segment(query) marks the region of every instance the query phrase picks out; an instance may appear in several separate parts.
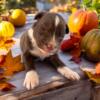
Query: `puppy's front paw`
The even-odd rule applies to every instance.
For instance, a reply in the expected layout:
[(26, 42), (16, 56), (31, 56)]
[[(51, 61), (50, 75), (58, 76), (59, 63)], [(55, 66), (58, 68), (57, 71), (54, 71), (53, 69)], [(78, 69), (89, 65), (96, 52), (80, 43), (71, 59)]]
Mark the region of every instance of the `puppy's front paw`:
[(63, 66), (65, 67), (60, 67), (57, 69), (60, 74), (69, 79), (74, 80), (79, 80), (80, 78), (81, 77), (77, 74), (79, 73), (77, 73), (74, 71), (73, 71), (67, 67)]
[(28, 90), (33, 89), (37, 86), (39, 85), (39, 77), (37, 73), (38, 72), (36, 72), (32, 70), (30, 72), (29, 70), (26, 74), (25, 79), (23, 85), (23, 86), (27, 88)]

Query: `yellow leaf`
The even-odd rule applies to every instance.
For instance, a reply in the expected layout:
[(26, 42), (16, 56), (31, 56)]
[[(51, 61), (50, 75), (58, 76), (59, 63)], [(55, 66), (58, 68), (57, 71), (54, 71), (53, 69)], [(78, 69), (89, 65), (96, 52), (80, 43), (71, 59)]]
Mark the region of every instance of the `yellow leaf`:
[(86, 68), (82, 68), (82, 69), (86, 74), (89, 78), (91, 80), (96, 83), (100, 84), (100, 74), (96, 74), (95, 69), (89, 68), (90, 69)]

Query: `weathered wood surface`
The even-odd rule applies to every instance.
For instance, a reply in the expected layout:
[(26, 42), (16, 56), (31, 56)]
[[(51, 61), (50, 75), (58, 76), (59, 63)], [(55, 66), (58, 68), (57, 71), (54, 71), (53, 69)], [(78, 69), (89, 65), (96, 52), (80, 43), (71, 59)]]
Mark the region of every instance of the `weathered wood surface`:
[[(17, 87), (12, 91), (10, 92), (13, 93), (18, 96), (20, 97), (18, 98), (25, 100), (25, 97), (27, 97), (27, 98), (33, 95), (36, 95), (44, 92), (50, 89), (52, 89), (63, 85), (65, 84), (69, 85), (67, 84), (73, 83), (67, 79), (66, 79), (63, 77), (58, 73), (56, 71), (53, 67), (52, 69), (52, 66), (39, 62), (36, 64), (37, 72), (39, 73), (40, 79), (40, 85), (36, 88), (34, 90), (28, 91), (23, 87), (23, 82), (25, 75), (25, 71), (19, 73), (14, 76), (10, 81), (10, 83), (11, 83)], [(90, 66), (92, 65), (91, 63), (86, 61), (83, 58), (82, 61), (80, 64), (77, 64), (71, 61), (69, 61), (71, 57), (70, 56), (70, 55), (62, 53), (63, 52), (59, 52), (58, 54), (61, 60), (69, 67), (75, 71), (78, 72), (82, 80), (84, 80), (85, 76), (83, 72), (80, 69), (80, 65), (81, 67), (84, 63), (86, 66)], [(21, 34), (25, 31), (32, 26), (33, 22), (33, 16), (28, 16), (27, 22), (25, 26), (21, 28), (17, 28), (16, 31), (15, 37), (18, 38), (20, 38)], [(76, 83), (77, 85), (77, 82)]]

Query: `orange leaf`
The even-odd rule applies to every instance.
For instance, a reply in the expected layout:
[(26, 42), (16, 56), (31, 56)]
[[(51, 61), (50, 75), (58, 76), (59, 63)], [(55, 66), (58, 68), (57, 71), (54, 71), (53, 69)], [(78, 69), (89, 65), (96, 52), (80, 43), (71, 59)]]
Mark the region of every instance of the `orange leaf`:
[(100, 74), (100, 61), (98, 64), (97, 62), (96, 69), (96, 74)]
[(81, 68), (86, 74), (89, 78), (91, 80), (96, 83), (100, 84), (100, 74), (96, 74), (95, 69), (89, 68)]
[(5, 56), (4, 55), (0, 55), (0, 64), (4, 63), (5, 59)]
[(6, 76), (10, 76), (14, 74), (16, 72), (18, 72), (24, 70), (24, 67), (22, 63), (21, 62), (21, 57), (19, 56), (13, 58), (11, 52), (11, 51), (6, 55), (5, 60), (5, 62), (4, 63), (0, 65), (2, 69), (3, 67), (4, 71), (4, 75)]
[(9, 83), (5, 82), (0, 82), (0, 90), (3, 91), (8, 91), (13, 89), (14, 87), (15, 89), (15, 86)]
[(2, 55), (7, 54), (7, 53), (11, 48), (14, 44), (15, 42), (12, 38), (8, 39), (2, 39), (4, 38), (1, 39), (0, 37), (0, 55)]

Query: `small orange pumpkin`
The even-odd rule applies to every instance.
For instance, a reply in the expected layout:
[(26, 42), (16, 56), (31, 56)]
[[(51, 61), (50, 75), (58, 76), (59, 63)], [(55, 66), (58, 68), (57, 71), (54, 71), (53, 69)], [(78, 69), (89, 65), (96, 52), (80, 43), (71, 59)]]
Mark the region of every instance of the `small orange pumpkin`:
[(99, 24), (97, 15), (94, 11), (79, 9), (81, 10), (77, 10), (74, 14), (73, 12), (72, 14), (69, 18), (68, 24), (70, 32), (75, 33), (75, 35), (82, 36), (83, 36), (90, 30), (94, 28), (98, 28), (98, 24)]
[(26, 15), (24, 11), (20, 9), (15, 9), (15, 11), (14, 9), (9, 17), (10, 22), (14, 24), (16, 26), (21, 26), (25, 25), (26, 21)]

